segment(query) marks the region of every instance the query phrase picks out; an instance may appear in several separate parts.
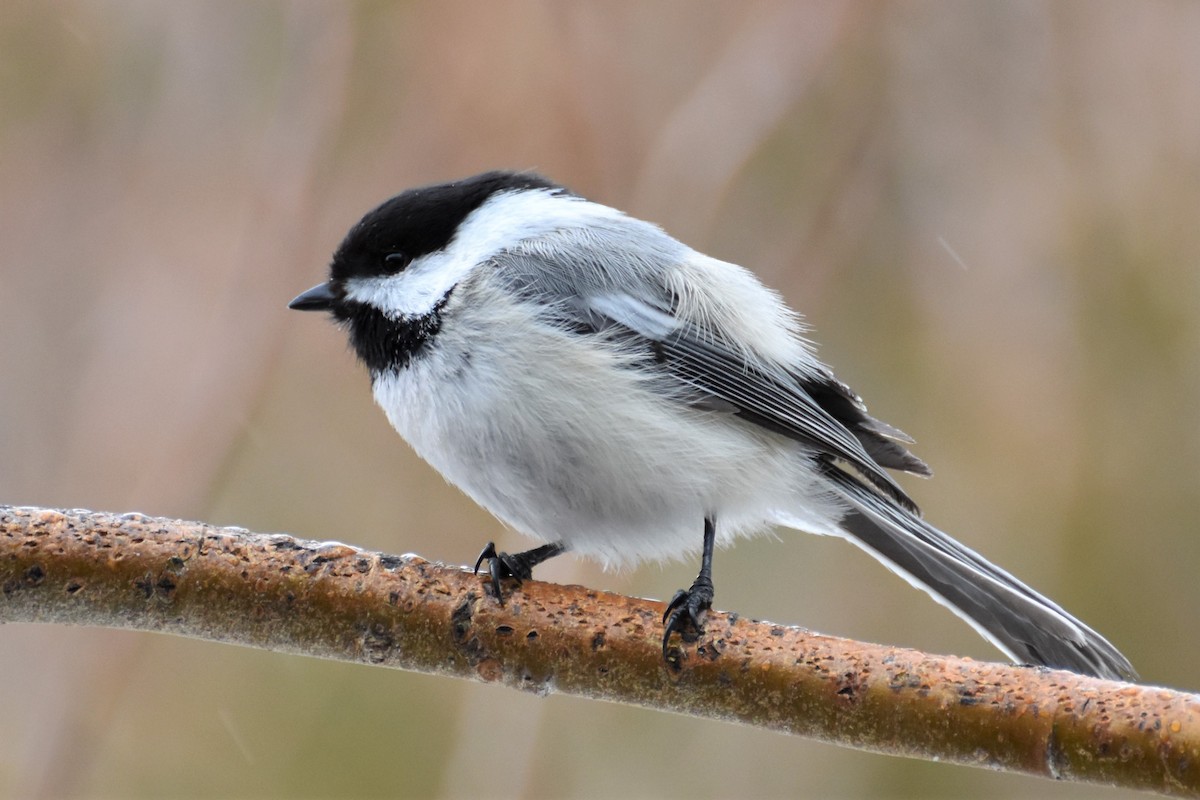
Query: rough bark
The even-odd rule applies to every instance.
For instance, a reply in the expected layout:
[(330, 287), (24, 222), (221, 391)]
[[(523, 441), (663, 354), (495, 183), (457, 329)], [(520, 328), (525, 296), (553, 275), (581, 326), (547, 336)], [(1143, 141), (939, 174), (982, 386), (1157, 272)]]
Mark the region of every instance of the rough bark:
[(743, 723), (873, 751), (1027, 773), (1056, 779), (1117, 785), (1183, 796), (1200, 796), (1200, 696), (1170, 690), (1082, 677), (1066, 672), (979, 662), (845, 640), (715, 612), (709, 614), (704, 636), (661, 657), (662, 603), (529, 580), (498, 604), (484, 579), (461, 567), (330, 544), (132, 514), (122, 515), (0, 506), (0, 621), (91, 625), (162, 632), (307, 655), (493, 682), (541, 694), (558, 692)]

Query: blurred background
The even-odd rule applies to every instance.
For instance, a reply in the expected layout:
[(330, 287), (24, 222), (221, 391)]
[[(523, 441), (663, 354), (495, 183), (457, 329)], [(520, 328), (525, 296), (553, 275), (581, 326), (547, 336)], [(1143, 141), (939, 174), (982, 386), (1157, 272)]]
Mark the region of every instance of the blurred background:
[[(401, 189), (498, 167), (538, 169), (590, 197), (655, 221), (700, 250), (750, 267), (806, 314), (824, 356), (882, 418), (909, 431), (937, 477), (906, 482), (929, 519), (1046, 593), (1113, 640), (1151, 683), (1200, 689), (1200, 536), (1200, 5), (1184, 2), (486, 2), (71, 2), (20, 0), (0, 5), (0, 502), (141, 512), (324, 538), (463, 564), (491, 537), (509, 550), (526, 547), (414, 457), (373, 406), (365, 373), (326, 320), (285, 309), (292, 296), (323, 279), (329, 255), (358, 216)], [(716, 722), (148, 634), (14, 625), (0, 629), (0, 797), (164, 797), (1094, 797), (1096, 789), (872, 755)], [(785, 532), (717, 554), (718, 607), (840, 635), (989, 659), (1001, 657), (964, 624), (846, 543)], [(541, 568), (539, 577), (663, 598), (695, 577), (692, 561), (612, 575), (567, 556)]]

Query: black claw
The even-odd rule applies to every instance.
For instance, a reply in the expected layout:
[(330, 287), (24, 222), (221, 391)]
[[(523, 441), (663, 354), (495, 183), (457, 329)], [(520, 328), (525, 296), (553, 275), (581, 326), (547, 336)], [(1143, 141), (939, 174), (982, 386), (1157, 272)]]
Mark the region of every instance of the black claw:
[(503, 598), (500, 585), (500, 575), (497, 563), (500, 559), (500, 555), (496, 550), (493, 542), (489, 541), (481, 551), (474, 565), (474, 574), (478, 574), (480, 566), (486, 559), (488, 562), (488, 568), (492, 583), (494, 594), (499, 600), (503, 606)]
[(673, 611), (687, 599), (688, 595), (687, 591), (681, 589), (676, 591), (672, 598), (668, 603), (664, 611), (662, 622), (665, 624)]
[(489, 559), (497, 557), (497, 552), (494, 545), (494, 542), (489, 541), (485, 547), (481, 551), (474, 565), (474, 574), (478, 574), (480, 565), (482, 564), (485, 559)]
[(663, 652), (664, 659), (668, 659), (668, 644), (673, 633), (679, 633), (684, 642), (695, 642), (703, 632), (706, 613), (711, 607), (714, 591), (711, 581), (702, 576), (695, 581), (690, 589), (677, 591), (667, 606), (663, 618), (664, 623)]
[(531, 569), (519, 558), (520, 554), (514, 556), (504, 552), (498, 552), (495, 547), (494, 542), (488, 542), (479, 555), (474, 566), (474, 573), (478, 574), (480, 566), (484, 561), (488, 560), (488, 571), (494, 595), (502, 606), (504, 601), (501, 585), (501, 581), (506, 578), (514, 578), (519, 586), (523, 579), (530, 578), (532, 573)]
[[(500, 556), (502, 554), (498, 554), (489, 560), (488, 568), (494, 595), (497, 599), (500, 605), (504, 606), (504, 599), (500, 581), (503, 577), (504, 562)], [(520, 581), (518, 580), (518, 586)]]

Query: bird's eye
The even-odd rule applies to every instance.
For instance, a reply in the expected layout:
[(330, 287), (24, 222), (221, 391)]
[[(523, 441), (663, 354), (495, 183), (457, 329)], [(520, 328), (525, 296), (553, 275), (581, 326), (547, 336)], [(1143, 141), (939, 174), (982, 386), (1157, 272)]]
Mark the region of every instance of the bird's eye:
[(384, 256), (384, 264), (386, 271), (393, 274), (400, 272), (408, 265), (411, 260), (406, 254), (399, 252), (393, 252)]

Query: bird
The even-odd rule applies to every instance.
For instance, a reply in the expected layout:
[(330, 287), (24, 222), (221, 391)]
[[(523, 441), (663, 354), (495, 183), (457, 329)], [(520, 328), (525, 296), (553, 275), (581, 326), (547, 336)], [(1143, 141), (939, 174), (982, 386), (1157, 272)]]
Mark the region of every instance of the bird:
[(353, 350), (369, 372), (373, 394), (390, 423), (420, 457), (508, 527), (541, 544), (519, 553), (500, 552), (489, 541), (473, 566), (487, 565), (491, 592), (503, 604), (502, 582), (528, 580), (537, 565), (568, 551), (615, 568), (700, 554), (698, 577), (666, 603), (661, 650), (667, 660), (673, 636), (694, 643), (714, 602), (713, 559), (715, 548), (778, 527), (844, 538), (956, 613), (1015, 663), (1051, 667), (1118, 681), (1136, 676), (1130, 661), (1105, 638), (1027, 585), (928, 523), (890, 470), (928, 477), (931, 469), (909, 450), (910, 436), (869, 415), (863, 400), (819, 360), (802, 317), (745, 268), (699, 253), (653, 224), (587, 198), (535, 172), (497, 170), (403, 191), (367, 213), (350, 230), (332, 256), (327, 279), (290, 301), (290, 309), (327, 312), (347, 333)]

